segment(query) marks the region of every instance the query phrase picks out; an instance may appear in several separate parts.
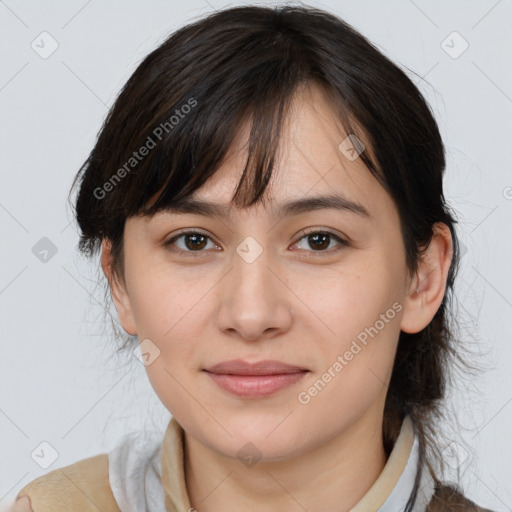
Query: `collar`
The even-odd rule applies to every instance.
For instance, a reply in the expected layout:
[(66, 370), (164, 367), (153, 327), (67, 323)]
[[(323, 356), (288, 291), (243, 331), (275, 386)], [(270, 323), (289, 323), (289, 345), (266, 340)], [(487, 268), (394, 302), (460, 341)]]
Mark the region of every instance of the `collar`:
[[(412, 491), (416, 475), (419, 468), (419, 445), (418, 440), (415, 436), (411, 418), (405, 417), (400, 432), (392, 451), (380, 475), (368, 491), (350, 512), (403, 512)], [(188, 512), (193, 509), (190, 504), (185, 482), (183, 449), (184, 443), (184, 432), (179, 423), (172, 417), (166, 430), (163, 442), (161, 464), (162, 474), (161, 478), (164, 492), (166, 512)], [(425, 465), (422, 469), (419, 490), (415, 505), (411, 512), (424, 512), (434, 493), (434, 481)]]

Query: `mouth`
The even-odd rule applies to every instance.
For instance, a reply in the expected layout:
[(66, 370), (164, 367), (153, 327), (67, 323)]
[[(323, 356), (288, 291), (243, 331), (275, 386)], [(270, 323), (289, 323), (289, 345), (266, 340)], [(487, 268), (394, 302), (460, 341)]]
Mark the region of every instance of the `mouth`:
[(302, 379), (309, 370), (305, 368), (291, 365), (278, 361), (267, 360), (254, 363), (249, 363), (242, 360), (232, 360), (220, 363), (203, 370), (219, 387), (228, 392), (239, 397), (250, 398), (260, 398), (274, 394)]

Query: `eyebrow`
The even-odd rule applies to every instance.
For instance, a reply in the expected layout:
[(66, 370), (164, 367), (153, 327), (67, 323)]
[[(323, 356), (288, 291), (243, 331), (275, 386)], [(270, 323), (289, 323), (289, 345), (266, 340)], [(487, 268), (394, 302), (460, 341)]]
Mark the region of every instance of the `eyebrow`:
[[(278, 209), (273, 214), (280, 217), (295, 215), (315, 210), (328, 209), (349, 212), (365, 218), (371, 218), (370, 214), (366, 208), (360, 204), (338, 195), (318, 195), (289, 201), (279, 205)], [(170, 204), (161, 209), (165, 212), (172, 214), (194, 214), (211, 217), (228, 218), (232, 207), (204, 200), (200, 200), (191, 198), (185, 198)]]

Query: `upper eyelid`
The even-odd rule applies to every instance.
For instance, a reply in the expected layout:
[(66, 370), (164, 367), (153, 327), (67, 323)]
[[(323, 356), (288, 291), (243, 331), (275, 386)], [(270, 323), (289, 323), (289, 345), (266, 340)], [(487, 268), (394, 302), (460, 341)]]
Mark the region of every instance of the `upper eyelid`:
[(199, 228), (191, 228), (193, 229), (188, 228), (173, 235), (165, 241), (164, 240), (164, 244), (166, 244), (170, 243), (183, 236), (189, 234), (200, 234), (208, 238), (216, 243), (214, 237), (203, 231)]

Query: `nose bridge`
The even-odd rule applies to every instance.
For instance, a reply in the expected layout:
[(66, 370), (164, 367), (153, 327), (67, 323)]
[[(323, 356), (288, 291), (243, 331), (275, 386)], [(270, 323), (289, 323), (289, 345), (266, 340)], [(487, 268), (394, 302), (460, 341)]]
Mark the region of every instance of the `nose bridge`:
[(248, 339), (256, 339), (264, 335), (267, 331), (276, 332), (288, 328), (292, 317), (289, 302), (289, 298), (284, 286), (274, 274), (277, 273), (271, 250), (265, 248), (252, 237), (247, 237), (238, 246), (233, 254), (233, 265), (229, 279), (222, 287), (218, 320), (220, 329), (238, 332), (241, 337)]
[(270, 297), (266, 297), (269, 286), (269, 277), (271, 277), (271, 273), (268, 268), (271, 264), (271, 255), (268, 249), (264, 250), (262, 246), (251, 237), (247, 237), (237, 248), (233, 260), (234, 267), (233, 271), (235, 283), (235, 293), (243, 300), (244, 296), (248, 296), (253, 299), (266, 298), (267, 302)]

